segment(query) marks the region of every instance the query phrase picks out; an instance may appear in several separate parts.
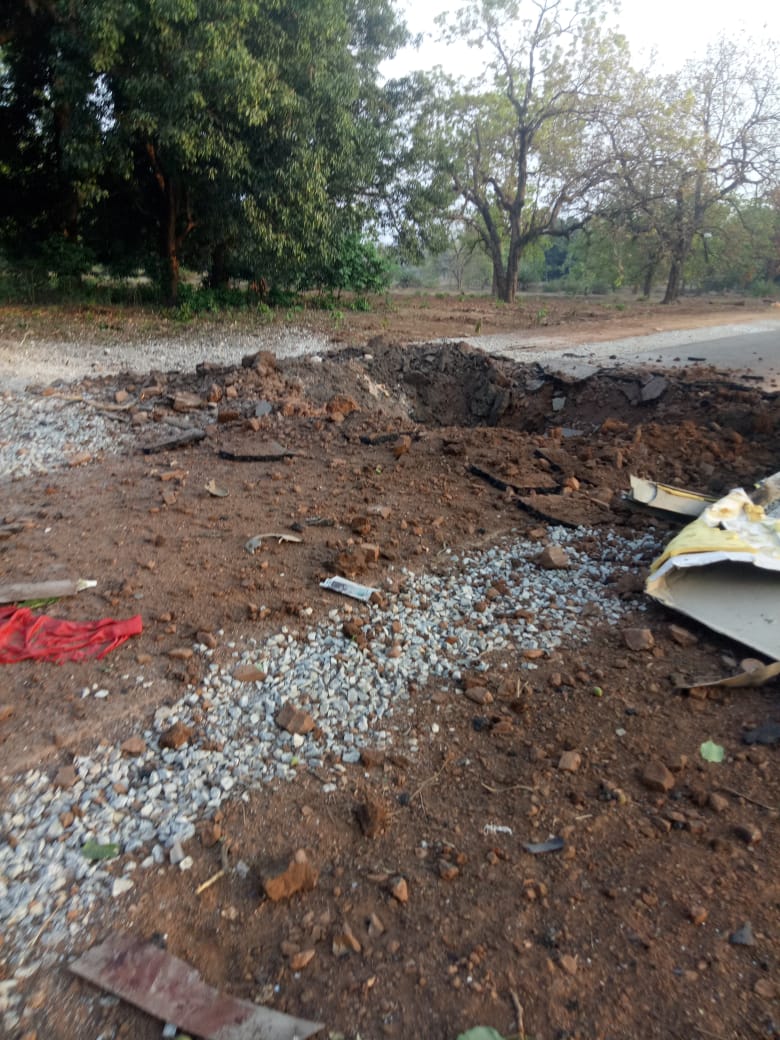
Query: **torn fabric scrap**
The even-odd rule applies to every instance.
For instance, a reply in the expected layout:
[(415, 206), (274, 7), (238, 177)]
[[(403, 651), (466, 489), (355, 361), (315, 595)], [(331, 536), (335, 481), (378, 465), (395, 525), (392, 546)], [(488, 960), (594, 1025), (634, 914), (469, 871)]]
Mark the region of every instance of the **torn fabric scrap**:
[(58, 663), (104, 657), (132, 636), (140, 634), (143, 628), (140, 614), (125, 620), (104, 619), (96, 622), (74, 622), (35, 613), (27, 607), (0, 607), (0, 664), (17, 663), (30, 658)]

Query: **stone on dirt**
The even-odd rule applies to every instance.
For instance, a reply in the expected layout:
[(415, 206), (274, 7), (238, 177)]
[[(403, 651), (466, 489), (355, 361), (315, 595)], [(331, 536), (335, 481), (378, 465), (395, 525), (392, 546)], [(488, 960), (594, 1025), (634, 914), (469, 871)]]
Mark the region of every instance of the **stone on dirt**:
[(198, 394), (183, 391), (176, 394), (172, 401), (172, 407), (175, 412), (185, 412), (204, 408), (206, 403)]
[(263, 881), (263, 888), (268, 898), (275, 902), (286, 899), (299, 892), (307, 892), (312, 890), (316, 887), (318, 880), (318, 872), (303, 850), (298, 850), (287, 868), (279, 874), (268, 877)]
[(751, 923), (747, 921), (729, 935), (729, 942), (734, 945), (739, 945), (751, 947), (755, 946), (756, 942)]
[(675, 778), (671, 771), (659, 760), (653, 760), (646, 765), (641, 772), (640, 779), (644, 786), (651, 790), (663, 793), (668, 793), (675, 786)]
[(493, 703), (493, 694), (486, 688), (482, 686), (469, 686), (464, 691), (465, 697), (476, 704), (483, 706)]
[(363, 747), (360, 751), (360, 759), (362, 764), (367, 768), (380, 768), (384, 766), (386, 757), (386, 753), (383, 749)]
[(649, 651), (653, 649), (655, 645), (655, 641), (652, 632), (646, 628), (628, 628), (623, 630), (623, 638), (626, 645), (629, 649), (636, 652)]
[(389, 884), (389, 889), (390, 893), (399, 903), (404, 904), (408, 902), (409, 896), (408, 884), (405, 878), (401, 877), (396, 877), (391, 880)]
[(316, 950), (313, 948), (308, 948), (293, 955), (290, 959), (290, 967), (292, 971), (297, 972), (303, 970), (309, 965), (316, 955)]
[(698, 637), (687, 629), (681, 626), (670, 624), (668, 629), (671, 639), (680, 646), (687, 648), (694, 646), (698, 643)]
[(379, 798), (370, 795), (355, 808), (355, 816), (362, 832), (366, 837), (375, 838), (385, 830), (389, 818), (386, 806)]
[(756, 844), (762, 840), (763, 835), (761, 831), (754, 823), (739, 823), (735, 828), (735, 835), (748, 845), (752, 845)]
[(558, 770), (573, 773), (577, 771), (581, 765), (582, 759), (581, 755), (577, 751), (567, 750), (562, 753), (558, 762)]
[(723, 813), (729, 808), (729, 800), (724, 796), (716, 792), (711, 792), (708, 797), (708, 804), (711, 809), (718, 813)]
[(348, 922), (344, 921), (339, 932), (333, 937), (332, 950), (335, 957), (343, 957), (351, 952), (360, 953), (362, 949), (362, 945), (353, 932)]

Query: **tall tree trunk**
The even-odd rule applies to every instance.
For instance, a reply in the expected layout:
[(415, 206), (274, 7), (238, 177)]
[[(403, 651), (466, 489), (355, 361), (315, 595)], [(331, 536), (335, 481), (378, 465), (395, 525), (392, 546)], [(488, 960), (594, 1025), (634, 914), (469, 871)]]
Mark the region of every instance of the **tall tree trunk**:
[(175, 306), (178, 300), (180, 269), (178, 254), (178, 241), (176, 231), (178, 202), (176, 189), (171, 178), (165, 178), (162, 201), (160, 255), (162, 266), (162, 283), (163, 295), (166, 303), (171, 306)]
[(227, 265), (227, 244), (223, 242), (219, 242), (213, 247), (211, 257), (211, 263), (209, 275), (209, 286), (214, 289), (222, 289), (227, 288), (229, 280)]
[(506, 267), (504, 291), (500, 298), (506, 303), (513, 303), (515, 300), (517, 288), (520, 257), (520, 247), (513, 243), (510, 246)]
[(683, 259), (676, 254), (672, 259), (669, 272), (665, 294), (662, 300), (662, 304), (670, 304), (678, 300), (681, 288), (682, 282)]
[(646, 267), (644, 273), (642, 293), (643, 297), (649, 299), (650, 295), (651, 295), (657, 268), (657, 260), (653, 259)]

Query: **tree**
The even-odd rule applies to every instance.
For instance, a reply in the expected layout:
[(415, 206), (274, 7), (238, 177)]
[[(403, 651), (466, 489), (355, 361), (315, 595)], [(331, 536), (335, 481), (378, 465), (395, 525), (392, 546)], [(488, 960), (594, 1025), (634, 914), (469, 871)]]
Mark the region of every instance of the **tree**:
[(370, 209), (369, 195), (380, 188), (402, 86), (378, 83), (378, 65), (406, 39), (390, 0), (91, 0), (12, 0), (13, 15), (0, 17), (0, 129), (9, 129), (0, 146), (0, 187), (8, 193), (0, 211), (0, 234), (13, 246), (22, 240), (24, 224), (13, 218), (14, 199), (38, 214), (42, 240), (51, 235), (86, 236), (101, 260), (126, 259), (143, 251), (156, 253), (166, 298), (175, 301), (182, 260), (209, 266), (212, 284), (222, 284), (236, 266), (276, 270), (284, 280), (295, 281), (295, 270), (312, 267), (318, 255), (332, 260), (344, 238), (360, 230)]
[[(615, 75), (626, 54), (623, 38), (600, 27), (607, 6), (600, 0), (533, 0), (529, 5), (516, 0), (475, 0), (448, 24), (448, 38), (464, 38), (489, 54), (484, 80), (457, 88), (451, 80), (439, 79), (437, 100), (428, 114), (429, 134), (437, 143), (438, 163), (449, 175), (454, 196), (460, 200), (459, 218), (474, 229), (492, 263), (495, 294), (508, 303), (514, 299), (523, 252), (546, 235), (564, 235), (583, 224), (595, 206), (609, 169), (601, 135), (593, 131), (598, 113), (611, 103)], [(527, 8), (530, 17), (520, 17)]]
[(775, 47), (741, 45), (730, 39), (721, 39), (700, 62), (689, 62), (678, 75), (658, 77), (645, 72), (635, 74), (626, 89), (621, 117), (603, 123), (604, 133), (609, 136), (615, 158), (613, 216), (654, 237), (670, 263), (664, 303), (673, 303), (681, 293), (686, 263), (696, 242), (712, 231), (710, 220), (722, 204), (737, 206), (766, 190), (776, 175), (780, 158), (780, 98)]

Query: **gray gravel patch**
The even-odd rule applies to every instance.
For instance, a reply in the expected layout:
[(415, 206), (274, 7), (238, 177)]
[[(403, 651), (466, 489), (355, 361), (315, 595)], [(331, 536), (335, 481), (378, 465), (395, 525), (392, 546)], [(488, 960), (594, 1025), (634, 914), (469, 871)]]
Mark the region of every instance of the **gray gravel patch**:
[(48, 385), (60, 381), (67, 383), (85, 378), (114, 375), (124, 371), (147, 373), (152, 370), (165, 371), (175, 370), (192, 371), (202, 362), (224, 365), (240, 364), (243, 355), (267, 349), (280, 358), (297, 357), (328, 352), (337, 346), (325, 337), (300, 329), (267, 326), (252, 332), (235, 332), (203, 327), (183, 328), (179, 334), (160, 339), (106, 343), (81, 339), (76, 342), (22, 338), (18, 343), (7, 339), (0, 341), (0, 390), (19, 392), (29, 385)]
[[(523, 656), (525, 650), (585, 645), (593, 623), (618, 624), (626, 612), (645, 609), (640, 602), (624, 602), (604, 594), (606, 584), (652, 557), (659, 547), (652, 532), (630, 540), (604, 530), (551, 528), (549, 537), (568, 552), (570, 568), (552, 572), (534, 563), (539, 544), (519, 539), (479, 552), (452, 555), (443, 574), (404, 573), (400, 592), (388, 596), (386, 608), (370, 607), (369, 643), (363, 650), (343, 636), (342, 626), (357, 610), (348, 600), (338, 600), (325, 621), (310, 628), (285, 628), (265, 641), (232, 642), (219, 633), (232, 656), (227, 664), (216, 663), (213, 650), (196, 643), (192, 650), (206, 660), (206, 678), (170, 707), (161, 707), (142, 735), (147, 749), (137, 756), (124, 755), (120, 747), (103, 745), (74, 760), (76, 783), (63, 789), (42, 769), (6, 778), (11, 791), (0, 818), (0, 930), (4, 936), (3, 954), (16, 979), (76, 946), (86, 923), (131, 891), (138, 877), (153, 869), (187, 870), (193, 865), (185, 846), (194, 835), (197, 822), (212, 815), (226, 799), (244, 798), (256, 784), (293, 780), (301, 769), (315, 769), (324, 780), (324, 791), (336, 790), (359, 759), (361, 746), (394, 747), (412, 756), (424, 750), (429, 735), (403, 725), (414, 711), (410, 690), (438, 682), (455, 697), (463, 672), (513, 668), (531, 677), (537, 665)], [(321, 736), (292, 734), (278, 728), (275, 715), (286, 700), (312, 715)], [(176, 722), (195, 726), (196, 713), (207, 721), (197, 726), (198, 740), (176, 750), (159, 748), (160, 733)], [(81, 853), (86, 841), (119, 845), (118, 858), (92, 863)], [(10, 1033), (18, 1020), (13, 987), (6, 987), (4, 1028)], [(263, 681), (242, 682), (232, 677), (237, 667), (250, 663), (267, 675)], [(117, 696), (109, 687), (96, 685), (76, 692), (86, 700)], [(500, 577), (506, 582), (506, 592), (491, 599), (486, 593)], [(140, 666), (134, 680), (140, 687), (150, 683)], [(208, 712), (202, 713), (203, 698), (211, 702)], [(515, 617), (519, 607), (528, 617)]]

